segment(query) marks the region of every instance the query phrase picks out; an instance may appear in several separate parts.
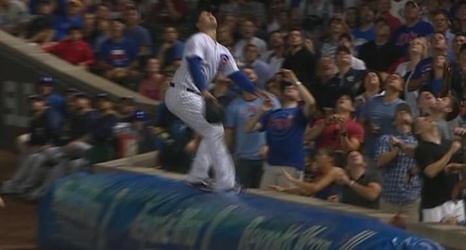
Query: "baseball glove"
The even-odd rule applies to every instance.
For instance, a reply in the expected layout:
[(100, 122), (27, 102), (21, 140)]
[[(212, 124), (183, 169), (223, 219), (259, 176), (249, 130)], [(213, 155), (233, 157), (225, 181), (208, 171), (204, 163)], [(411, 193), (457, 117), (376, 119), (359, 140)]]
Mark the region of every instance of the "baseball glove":
[(204, 114), (206, 119), (208, 123), (215, 124), (222, 123), (224, 120), (225, 115), (225, 111), (221, 104), (213, 100), (209, 99), (205, 100), (205, 110)]

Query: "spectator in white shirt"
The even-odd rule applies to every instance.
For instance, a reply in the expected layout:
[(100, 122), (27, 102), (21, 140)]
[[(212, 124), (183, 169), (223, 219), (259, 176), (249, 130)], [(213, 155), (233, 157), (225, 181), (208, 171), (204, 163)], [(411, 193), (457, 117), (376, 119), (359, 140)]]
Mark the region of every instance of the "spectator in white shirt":
[(274, 74), (280, 71), (282, 67), (282, 64), (284, 60), (285, 50), (285, 45), (284, 38), (281, 32), (279, 31), (275, 31), (270, 34), (269, 47), (270, 50), (263, 55), (261, 55), (261, 60), (265, 62), (270, 65), (273, 74)]
[(353, 47), (354, 49), (353, 41), (351, 35), (345, 33), (339, 36), (339, 44), (348, 48), (349, 48), (352, 53), (352, 63), (351, 67), (356, 70), (366, 70), (366, 67), (365, 62), (358, 58), (354, 56), (354, 52)]
[(255, 26), (253, 21), (247, 19), (242, 22), (241, 31), (242, 35), (242, 39), (237, 42), (234, 48), (235, 55), (234, 53), (234, 55), (236, 59), (242, 62), (243, 62), (245, 58), (245, 53), (244, 55), (246, 45), (250, 44), (254, 44), (258, 49), (259, 54), (261, 55), (265, 54), (267, 50), (267, 46), (266, 42), (261, 39), (256, 37), (255, 34), (257, 30), (257, 27)]
[(15, 0), (0, 0), (0, 29), (4, 31), (15, 35), (19, 34), (23, 25), (27, 22), (29, 18), (28, 11), (26, 6), (23, 2)]

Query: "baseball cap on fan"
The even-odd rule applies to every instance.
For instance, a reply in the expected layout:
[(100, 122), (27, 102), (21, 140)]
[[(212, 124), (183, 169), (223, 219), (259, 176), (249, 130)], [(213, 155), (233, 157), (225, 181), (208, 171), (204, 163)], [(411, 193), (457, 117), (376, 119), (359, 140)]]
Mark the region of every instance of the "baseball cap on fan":
[(409, 5), (411, 5), (416, 8), (419, 8), (419, 6), (417, 2), (412, 0), (410, 0), (406, 2), (405, 7)]
[(406, 103), (401, 103), (397, 105), (395, 109), (395, 114), (399, 113), (400, 112), (406, 112), (412, 115), (411, 107)]

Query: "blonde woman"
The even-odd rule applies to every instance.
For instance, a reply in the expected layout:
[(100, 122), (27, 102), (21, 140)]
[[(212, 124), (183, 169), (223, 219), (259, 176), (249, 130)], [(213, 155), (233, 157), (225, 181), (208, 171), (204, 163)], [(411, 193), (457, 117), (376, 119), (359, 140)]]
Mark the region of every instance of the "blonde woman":
[(419, 115), (416, 113), (417, 107), (417, 98), (418, 94), (417, 91), (409, 91), (408, 88), (410, 79), (416, 67), (420, 61), (428, 57), (429, 48), (429, 44), (426, 38), (420, 37), (412, 40), (410, 44), (408, 59), (407, 61), (398, 65), (395, 72), (406, 79), (404, 86), (404, 98), (414, 112), (414, 116)]

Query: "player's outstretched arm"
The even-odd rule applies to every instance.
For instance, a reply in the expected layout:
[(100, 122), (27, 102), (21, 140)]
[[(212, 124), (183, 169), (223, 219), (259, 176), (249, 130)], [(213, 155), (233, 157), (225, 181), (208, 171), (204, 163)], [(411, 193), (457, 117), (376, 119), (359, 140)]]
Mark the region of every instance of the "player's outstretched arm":
[(255, 85), (254, 83), (250, 81), (248, 77), (244, 74), (244, 72), (238, 70), (227, 76), (231, 80), (243, 90), (250, 93), (257, 95), (260, 97), (264, 97), (263, 96), (259, 90)]

